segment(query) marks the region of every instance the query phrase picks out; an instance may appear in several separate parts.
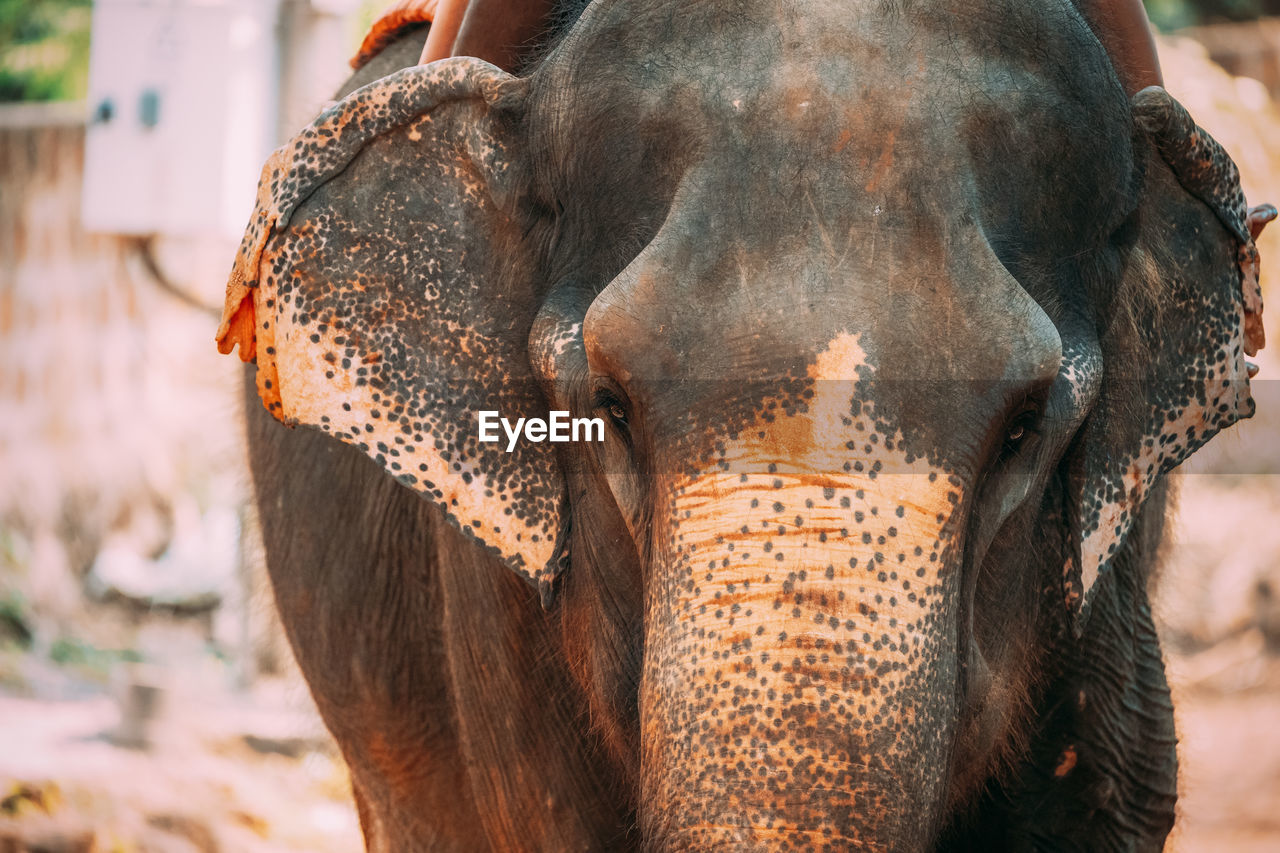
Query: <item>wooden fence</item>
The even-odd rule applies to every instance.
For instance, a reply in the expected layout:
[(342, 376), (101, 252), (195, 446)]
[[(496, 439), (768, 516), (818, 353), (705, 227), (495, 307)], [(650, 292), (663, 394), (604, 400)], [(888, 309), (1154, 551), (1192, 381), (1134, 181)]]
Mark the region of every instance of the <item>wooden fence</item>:
[[(212, 341), (217, 319), (176, 298), (155, 282), (136, 238), (86, 233), (79, 220), (85, 134), (83, 105), (56, 104), (0, 107), (0, 596), (18, 591), (37, 619), (52, 623), (54, 634), (80, 623), (85, 573), (108, 544), (151, 557), (187, 536), (200, 536), (203, 521), (240, 510), (249, 480), (243, 462), (238, 363), (217, 355)], [(234, 248), (209, 240), (168, 245), (159, 265), (177, 273), (182, 288), (215, 303)], [(236, 549), (235, 541), (213, 544)]]

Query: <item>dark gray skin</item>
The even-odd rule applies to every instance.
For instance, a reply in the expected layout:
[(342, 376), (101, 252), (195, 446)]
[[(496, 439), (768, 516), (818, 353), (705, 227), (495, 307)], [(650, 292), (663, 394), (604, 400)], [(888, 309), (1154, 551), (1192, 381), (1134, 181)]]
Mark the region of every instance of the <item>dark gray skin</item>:
[[(1177, 763), (1171, 704), (1146, 593), (1166, 515), (1163, 474), (1219, 429), (1253, 412), (1243, 374), (1240, 287), (1230, 212), (1191, 196), (1157, 152), (1158, 125), (1127, 100), (1087, 23), (1065, 2), (900, 5), (636, 4), (599, 2), (520, 80), (468, 63), (407, 72), (354, 95), (300, 141), (271, 178), (237, 270), (254, 305), (261, 392), (279, 417), (318, 429), (286, 429), (250, 400), (251, 459), (277, 605), (314, 698), (350, 765), (367, 844), (371, 850), (769, 849), (1014, 850), (1159, 850), (1173, 822)], [(610, 420), (604, 444), (524, 445), (509, 455), (475, 441), (474, 412), (488, 407), (516, 417), (560, 409)], [(420, 31), (404, 34), (352, 80), (348, 91), (417, 60)]]

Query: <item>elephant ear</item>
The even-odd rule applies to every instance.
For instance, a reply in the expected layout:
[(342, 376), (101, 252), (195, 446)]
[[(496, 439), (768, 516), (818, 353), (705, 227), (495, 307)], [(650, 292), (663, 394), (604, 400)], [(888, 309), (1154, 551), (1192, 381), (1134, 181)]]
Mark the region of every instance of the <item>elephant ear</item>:
[(1116, 302), (1122, 307), (1089, 357), (1069, 368), (1094, 380), (1097, 400), (1077, 439), (1067, 476), (1071, 540), (1064, 576), (1066, 601), (1080, 628), (1092, 602), (1098, 579), (1111, 567), (1155, 482), (1222, 430), (1254, 412), (1245, 357), (1263, 345), (1257, 251), (1252, 238), (1276, 212), (1270, 205), (1247, 212), (1235, 163), (1208, 133), (1196, 126), (1184, 108), (1161, 88), (1153, 87), (1135, 94), (1131, 105), (1136, 125), (1160, 156), (1150, 158), (1142, 204), (1141, 233), (1129, 259)]
[(513, 154), (526, 84), (477, 59), (458, 59), (405, 69), (349, 94), (271, 156), (263, 170), (257, 204), (231, 273), (218, 343), (224, 354), (238, 344), (242, 360), (256, 359), (258, 390), (266, 408), (284, 424), (313, 426), (364, 451), (397, 480), (435, 503), (452, 523), (501, 556), (518, 573), (547, 592), (557, 566), (564, 488), (551, 448), (546, 443), (480, 443), (477, 413), (493, 409), (511, 420), (546, 415), (529, 363), (526, 340), (538, 306), (536, 263), (523, 245), (523, 166)]

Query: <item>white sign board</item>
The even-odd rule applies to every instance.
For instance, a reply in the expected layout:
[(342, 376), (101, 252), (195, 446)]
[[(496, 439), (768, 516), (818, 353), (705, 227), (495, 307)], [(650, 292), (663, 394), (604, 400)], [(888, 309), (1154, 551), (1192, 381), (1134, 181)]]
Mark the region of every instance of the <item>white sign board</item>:
[(116, 233), (239, 237), (252, 210), (258, 173), (274, 144), (278, 53), (276, 33), (277, 3), (270, 0), (96, 0), (93, 9), (88, 125), (82, 213), (86, 229)]

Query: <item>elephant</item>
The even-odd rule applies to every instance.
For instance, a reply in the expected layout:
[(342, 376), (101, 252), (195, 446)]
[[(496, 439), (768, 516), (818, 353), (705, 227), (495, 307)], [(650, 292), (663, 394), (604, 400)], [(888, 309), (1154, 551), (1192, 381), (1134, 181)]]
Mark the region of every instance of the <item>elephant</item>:
[[(1160, 850), (1174, 820), (1178, 763), (1171, 699), (1148, 596), (1164, 534), (1171, 468), (1253, 409), (1246, 356), (1263, 344), (1253, 233), (1275, 210), (1246, 211), (1231, 160), (1163, 89), (1126, 97), (1081, 5), (1065, 0), (595, 2), (565, 4), (545, 45), (516, 76), (469, 57), (416, 66), (423, 24), (388, 34), (331, 107), (269, 159), (230, 281), (219, 347), (254, 362), (246, 386), (250, 455), (271, 583), (287, 635), (321, 714), (346, 759), (369, 850)], [(558, 411), (602, 423), (598, 440), (481, 442), (480, 412), (533, 420)]]

